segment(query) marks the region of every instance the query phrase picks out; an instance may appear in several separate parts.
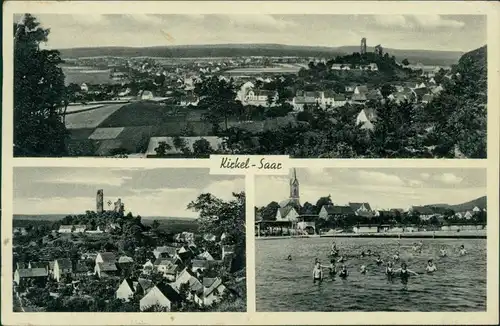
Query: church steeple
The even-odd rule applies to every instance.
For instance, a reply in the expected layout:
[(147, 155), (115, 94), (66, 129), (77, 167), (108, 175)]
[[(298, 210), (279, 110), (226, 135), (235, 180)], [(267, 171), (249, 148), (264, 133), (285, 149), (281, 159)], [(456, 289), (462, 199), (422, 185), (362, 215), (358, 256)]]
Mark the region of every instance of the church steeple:
[(294, 201), (297, 205), (300, 205), (300, 200), (299, 202), (300, 197), (299, 192), (299, 182), (297, 178), (296, 171), (295, 167), (293, 170), (292, 177), (290, 180), (290, 199)]

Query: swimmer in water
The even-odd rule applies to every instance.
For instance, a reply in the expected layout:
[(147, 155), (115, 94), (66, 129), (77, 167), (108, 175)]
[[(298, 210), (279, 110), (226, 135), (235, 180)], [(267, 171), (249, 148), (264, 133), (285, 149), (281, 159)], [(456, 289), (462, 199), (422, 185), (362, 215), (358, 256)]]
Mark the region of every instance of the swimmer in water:
[(461, 245), (459, 251), (460, 256), (462, 256), (466, 254), (467, 254), (467, 252), (464, 246), (465, 245)]
[(363, 250), (360, 255), (362, 259), (364, 256), (365, 258), (365, 253)]
[(375, 261), (377, 265), (379, 265), (383, 264), (383, 260), (381, 259), (380, 255), (378, 255)]
[(444, 246), (440, 249), (440, 253), (441, 257), (445, 257), (447, 256), (447, 252)]
[(349, 273), (346, 267), (346, 265), (342, 265), (341, 270), (339, 273), (339, 276), (344, 279), (349, 275)]
[(289, 261), (293, 260), (292, 259), (291, 253), (289, 256), (288, 254), (287, 260)]
[(413, 243), (413, 247), (412, 245), (413, 251), (417, 251), (419, 248), (417, 244), (418, 243)]
[(313, 284), (316, 284), (316, 282), (321, 283), (323, 278), (323, 272), (321, 268), (321, 266), (319, 262), (317, 262), (313, 270)]
[(393, 260), (395, 261), (399, 261), (400, 258), (399, 253), (400, 252), (396, 252), (393, 256)]
[(370, 249), (368, 249), (367, 252), (367, 256), (371, 256), (372, 254), (372, 253)]
[(394, 277), (394, 271), (393, 264), (390, 260), (387, 264), (386, 268), (385, 273), (389, 281), (392, 281), (393, 275)]
[(407, 287), (408, 281), (411, 274), (416, 275), (418, 275), (419, 274), (415, 272), (408, 269), (406, 263), (402, 263), (400, 268), (393, 272), (396, 274), (396, 273), (400, 275), (401, 281), (403, 285), (403, 289), (405, 289), (406, 291)]
[(330, 277), (334, 278), (336, 274), (337, 273), (335, 264), (335, 260), (332, 259), (328, 268), (329, 269), (329, 273)]
[(432, 259), (431, 259), (427, 261), (429, 262), (428, 263), (426, 267), (426, 272), (428, 273), (432, 273), (438, 270), (437, 269), (437, 268), (435, 264), (434, 264)]
[(339, 259), (337, 261), (338, 263), (342, 263), (346, 260), (344, 256), (342, 254)]
[(360, 269), (361, 274), (366, 274), (367, 270), (365, 265), (362, 265)]

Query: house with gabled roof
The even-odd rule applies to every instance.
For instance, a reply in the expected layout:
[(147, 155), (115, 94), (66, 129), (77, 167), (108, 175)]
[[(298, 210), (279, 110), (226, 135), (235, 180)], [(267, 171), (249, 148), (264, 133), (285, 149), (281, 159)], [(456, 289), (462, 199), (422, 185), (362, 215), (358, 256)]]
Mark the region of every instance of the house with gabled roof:
[(203, 260), (193, 259), (191, 262), (191, 270), (196, 273), (205, 271), (206, 270), (209, 268), (209, 263), (207, 260)]
[(411, 206), (408, 210), (408, 212), (412, 214), (416, 214), (423, 220), (427, 220), (431, 218), (435, 213), (431, 207), (425, 206)]
[(201, 306), (209, 306), (220, 300), (222, 296), (227, 290), (226, 286), (225, 286), (220, 278), (216, 277), (217, 278), (203, 278), (202, 285), (203, 283), (203, 290), (195, 293), (194, 297), (196, 298), (193, 300)]
[(163, 283), (159, 283), (150, 290), (148, 292), (140, 301), (140, 310), (143, 311), (148, 309), (154, 306), (158, 306), (163, 307), (168, 311), (175, 311), (177, 305), (181, 303), (182, 299), (177, 291), (171, 286)]
[(64, 275), (72, 274), (72, 272), (73, 268), (71, 260), (67, 258), (62, 258), (64, 259), (56, 259), (54, 262), (54, 267), (53, 276), (56, 281), (59, 282)]
[(28, 269), (18, 269), (15, 271), (13, 281), (18, 285), (25, 281), (29, 279), (35, 279), (39, 281), (44, 281), (48, 278), (48, 273), (46, 269), (44, 268), (32, 268)]
[(160, 247), (156, 247), (153, 251), (155, 258), (172, 258), (176, 256), (177, 254), (178, 248), (170, 246), (158, 246)]
[(376, 120), (377, 116), (376, 111), (372, 108), (363, 108), (358, 114), (356, 118), (356, 125), (365, 130), (374, 130), (374, 123)]
[(198, 259), (202, 259), (210, 261), (215, 259), (213, 257), (208, 251), (204, 250), (206, 251), (204, 251), (197, 256), (195, 257)]
[(153, 286), (151, 281), (143, 278), (139, 278), (139, 279), (135, 281), (130, 278), (124, 278), (120, 284), (118, 288), (115, 293), (116, 298), (123, 300), (127, 302), (136, 294), (141, 295), (145, 295), (151, 288)]
[(299, 215), (297, 211), (293, 206), (289, 205), (287, 205), (287, 206), (279, 208), (276, 214), (276, 221), (291, 221), (293, 222), (298, 220)]
[(188, 268), (184, 268), (179, 274), (177, 278), (173, 284), (173, 286), (178, 292), (183, 284), (187, 284), (189, 289), (188, 299), (191, 300), (193, 299), (192, 293), (195, 293), (203, 290), (203, 286), (199, 280), (196, 276), (193, 271), (189, 270)]
[(319, 217), (325, 220), (329, 220), (330, 218), (345, 217), (350, 215), (354, 215), (354, 212), (350, 206), (327, 205), (323, 205), (319, 213)]
[(73, 227), (75, 226), (71, 225), (61, 225), (58, 230), (58, 233), (72, 233), (73, 231)]
[(369, 204), (370, 203), (349, 203), (349, 205), (354, 212), (357, 216), (369, 217), (373, 216), (373, 212)]
[(154, 264), (150, 261), (152, 260), (147, 260), (145, 264), (143, 264), (142, 273), (148, 275), (154, 270)]

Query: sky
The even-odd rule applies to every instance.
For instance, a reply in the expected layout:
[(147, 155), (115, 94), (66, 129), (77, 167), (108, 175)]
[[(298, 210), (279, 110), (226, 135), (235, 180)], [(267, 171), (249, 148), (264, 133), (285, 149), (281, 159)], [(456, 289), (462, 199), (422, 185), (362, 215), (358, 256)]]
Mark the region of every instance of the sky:
[[(413, 205), (417, 206), (422, 205), (446, 203), (447, 204), (460, 204), (486, 195), (486, 169), (440, 169), (435, 168), (413, 169), (408, 168), (354, 169), (331, 168), (329, 169), (297, 169), (297, 175), (300, 185), (300, 200), (302, 205), (307, 201), (313, 204), (321, 197), (330, 195), (334, 205), (346, 205), (350, 202), (368, 202), (373, 209), (408, 208)], [(289, 176), (257, 176), (255, 182), (255, 205), (259, 207), (267, 205), (272, 201), (281, 202), (289, 197)]]
[[(91, 15), (55, 14), (34, 14), (44, 27), (52, 29), (46, 47), (58, 49), (63, 48), (109, 46), (130, 46), (134, 47), (176, 45), (240, 43), (274, 43), (291, 45), (332, 46), (359, 45), (361, 37), (366, 37), (368, 46), (382, 45), (386, 48), (407, 49), (469, 51), (486, 44), (486, 16), (476, 15), (306, 15), (274, 15), (254, 14), (218, 15), (220, 14), (194, 15), (117, 14), (109, 15), (95, 14)], [(20, 15), (14, 15), (15, 22), (19, 20)]]
[(19, 167), (14, 169), (14, 214), (82, 214), (87, 210), (96, 210), (96, 194), (98, 189), (103, 189), (105, 210), (109, 201), (115, 202), (120, 197), (124, 203), (126, 213), (131, 211), (134, 215), (164, 217), (197, 217), (197, 213), (186, 209), (189, 202), (196, 199), (199, 194), (208, 192), (226, 201), (232, 198), (232, 192), (244, 191), (244, 177), (238, 176), (221, 176), (209, 175), (209, 169), (185, 169), (105, 168), (58, 168)]

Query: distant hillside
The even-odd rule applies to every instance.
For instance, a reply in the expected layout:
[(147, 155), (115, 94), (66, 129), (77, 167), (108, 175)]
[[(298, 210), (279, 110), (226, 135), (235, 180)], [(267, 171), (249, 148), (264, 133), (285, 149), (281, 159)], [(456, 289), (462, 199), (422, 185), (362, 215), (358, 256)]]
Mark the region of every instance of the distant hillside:
[(441, 204), (425, 205), (428, 207), (441, 207), (450, 209), (456, 212), (463, 211), (472, 210), (474, 207), (485, 208), (487, 207), (487, 196), (483, 196), (476, 199), (463, 203), (454, 205), (445, 204)]
[[(69, 213), (67, 214), (14, 214), (13, 217), (14, 220), (33, 220), (54, 221), (58, 221), (62, 219), (68, 215), (78, 215)], [(142, 218), (146, 224), (155, 220), (159, 220), (164, 221), (162, 220), (177, 221), (179, 220), (184, 221), (189, 221), (189, 223), (195, 221), (195, 218), (170, 217), (150, 216), (152, 217), (146, 216), (142, 216)]]
[[(324, 47), (318, 46), (297, 46), (277, 44), (217, 44), (213, 45), (191, 45), (169, 46), (145, 47), (140, 48), (136, 47), (104, 47), (61, 49), (62, 58), (92, 57), (101, 56), (134, 57), (144, 56), (155, 57), (174, 57), (178, 58), (211, 57), (267, 56), (325, 57), (329, 58), (335, 56), (349, 54), (353, 52), (359, 52), (359, 46)], [(395, 56), (399, 60), (406, 58), (412, 63), (419, 63), (431, 65), (448, 65), (455, 64), (463, 53), (454, 51), (412, 50), (388, 49), (383, 51)], [(368, 48), (369, 51), (373, 51), (373, 48)]]

